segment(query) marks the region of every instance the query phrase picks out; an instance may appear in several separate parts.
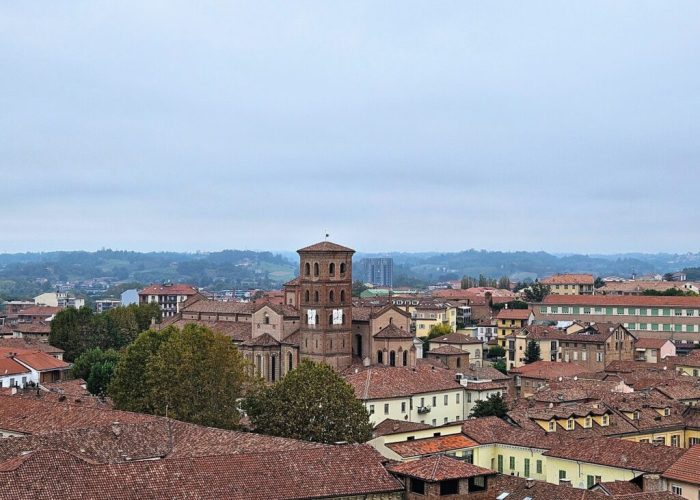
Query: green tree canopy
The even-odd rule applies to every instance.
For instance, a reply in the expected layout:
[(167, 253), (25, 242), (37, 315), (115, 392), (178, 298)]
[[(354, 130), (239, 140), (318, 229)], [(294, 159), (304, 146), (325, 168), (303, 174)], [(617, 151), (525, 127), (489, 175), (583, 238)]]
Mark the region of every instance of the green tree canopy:
[(499, 345), (495, 345), (490, 348), (488, 352), (488, 356), (494, 358), (500, 358), (504, 356), (505, 356), (505, 348)]
[(305, 360), (294, 370), (286, 375), (282, 380), (271, 386), (262, 386), (245, 400), (244, 406), (257, 431), (265, 434), (325, 443), (344, 442), (365, 442), (371, 438), (372, 427), (369, 421), (369, 415), (363, 404), (356, 398), (352, 387), (329, 367), (325, 364)]
[(546, 285), (539, 282), (535, 282), (527, 288), (523, 289), (523, 295), (526, 301), (531, 302), (542, 302), (546, 296), (550, 294), (550, 287)]
[(498, 280), (497, 287), (497, 288), (502, 289), (509, 290), (510, 288), (510, 280), (507, 276), (503, 276)]
[(524, 359), (525, 364), (529, 364), (541, 360), (540, 347), (538, 343), (533, 340), (529, 340), (525, 353), (525, 361)]
[(486, 400), (477, 401), (471, 410), (470, 417), (481, 417), (494, 416), (501, 417), (505, 416), (508, 411), (508, 407), (501, 395), (497, 393), (490, 395)]
[(499, 360), (494, 363), (493, 363), (492, 367), (497, 370), (504, 374), (507, 374), (507, 367), (505, 361), (501, 359), (499, 359)]
[(95, 314), (88, 306), (78, 309), (68, 308), (58, 313), (51, 323), (51, 331), (48, 339), (51, 344), (64, 350), (66, 359), (70, 361), (75, 360), (85, 351), (95, 348), (107, 349), (111, 348), (120, 349), (132, 342), (140, 332), (148, 329), (153, 319), (160, 319), (160, 310), (157, 304), (144, 304), (115, 308), (100, 314)]
[(423, 340), (424, 344), (424, 350), (428, 351), (430, 346), (429, 341), (435, 338), (444, 336), (453, 333), (451, 328), (449, 324), (444, 323), (440, 323), (432, 326), (431, 327), (428, 334)]
[(72, 367), (72, 373), (74, 377), (84, 379), (87, 383), (87, 388), (92, 394), (101, 395), (105, 395), (114, 369), (118, 361), (120, 356), (118, 351), (111, 349), (103, 350), (99, 348), (94, 348), (86, 351), (77, 358)]
[(243, 387), (246, 380), (244, 359), (228, 338), (199, 325), (188, 324), (181, 330), (175, 327), (169, 327), (159, 332), (149, 331), (142, 333), (127, 350), (117, 366), (110, 389), (116, 408), (170, 416), (177, 419), (202, 425), (231, 429), (237, 426), (240, 415), (236, 401), (243, 396)]

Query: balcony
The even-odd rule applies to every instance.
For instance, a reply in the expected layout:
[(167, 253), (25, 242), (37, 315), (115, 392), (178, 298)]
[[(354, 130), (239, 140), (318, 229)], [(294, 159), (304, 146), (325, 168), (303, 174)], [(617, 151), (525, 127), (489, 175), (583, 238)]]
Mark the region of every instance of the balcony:
[(431, 406), (429, 405), (425, 406), (420, 406), (417, 408), (417, 412), (420, 414), (425, 414), (430, 412), (431, 410)]

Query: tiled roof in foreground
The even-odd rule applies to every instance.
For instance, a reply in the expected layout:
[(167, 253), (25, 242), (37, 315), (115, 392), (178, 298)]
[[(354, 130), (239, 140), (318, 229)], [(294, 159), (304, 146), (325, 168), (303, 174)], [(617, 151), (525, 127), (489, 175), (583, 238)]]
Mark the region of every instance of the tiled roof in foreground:
[(322, 447), (284, 452), (210, 456), (167, 460), (150, 460), (109, 464), (98, 464), (61, 450), (48, 450), (33, 452), (0, 464), (0, 499), (107, 498), (113, 500), (182, 498), (248, 500), (287, 499), (363, 495), (403, 491), (403, 486), (387, 472), (378, 453), (368, 445), (346, 445), (333, 447)]

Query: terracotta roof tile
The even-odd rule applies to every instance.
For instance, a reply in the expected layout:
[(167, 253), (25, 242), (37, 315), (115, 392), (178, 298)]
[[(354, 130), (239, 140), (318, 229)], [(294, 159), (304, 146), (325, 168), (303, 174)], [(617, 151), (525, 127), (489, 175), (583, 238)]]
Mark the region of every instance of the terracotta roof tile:
[(497, 319), (506, 319), (523, 320), (527, 320), (532, 312), (530, 309), (503, 309), (497, 314)]
[(464, 355), (469, 353), (451, 345), (447, 345), (439, 347), (435, 348), (431, 348), (430, 350), (426, 352), (426, 356), (435, 355)]
[(422, 456), (443, 453), (450, 451), (478, 446), (479, 444), (462, 434), (448, 435), (418, 439), (387, 444), (386, 446), (403, 457), (409, 457)]
[(559, 274), (542, 279), (540, 282), (547, 285), (558, 284), (581, 284), (594, 285), (594, 279), (593, 275), (587, 274)]
[(697, 485), (700, 485), (700, 445), (696, 445), (690, 448), (667, 469), (663, 474), (664, 477)]
[(537, 361), (518, 368), (512, 369), (511, 373), (519, 375), (523, 377), (551, 380), (561, 377), (574, 377), (586, 373), (587, 369), (583, 366), (573, 363), (566, 363), (546, 361)]
[(574, 446), (569, 442), (565, 442), (543, 453), (543, 455), (607, 466), (629, 469), (650, 473), (661, 473), (665, 471), (682, 456), (685, 450), (676, 447), (660, 446), (649, 443), (641, 443), (614, 438), (598, 437), (590, 437), (585, 440), (585, 446)]
[(667, 339), (647, 338), (639, 338), (635, 343), (635, 348), (655, 349), (659, 349), (663, 347), (667, 342), (671, 342)]
[(354, 250), (332, 242), (328, 241), (323, 241), (297, 250), (297, 252), (326, 252), (330, 251), (337, 252), (354, 252)]
[(30, 373), (30, 370), (15, 361), (9, 357), (4, 356), (0, 358), (0, 377), (11, 375), (16, 375)]
[(375, 437), (400, 433), (427, 429), (432, 427), (431, 425), (418, 422), (409, 422), (401, 420), (391, 419), (385, 419), (374, 427), (373, 433)]
[(398, 327), (394, 324), (390, 324), (384, 328), (374, 335), (374, 338), (380, 339), (383, 338), (403, 338), (412, 339), (413, 335), (408, 331)]
[(460, 344), (483, 344), (482, 340), (460, 333), (453, 333), (444, 336), (435, 338), (429, 341), (435, 343)]
[(458, 479), (495, 474), (493, 471), (480, 467), (443, 455), (439, 455), (389, 466), (388, 470), (397, 475), (413, 477), (430, 482), (434, 482), (452, 479)]
[(63, 310), (64, 309), (60, 307), (46, 306), (34, 306), (23, 309), (18, 312), (18, 316), (43, 316), (48, 317), (54, 315)]
[(54, 450), (39, 451), (26, 455), (20, 463), (13, 463), (8, 472), (0, 472), (0, 499), (107, 498), (118, 500), (190, 498), (207, 499), (256, 500), (354, 496), (400, 492), (404, 487), (387, 472), (378, 453), (367, 445), (349, 445), (340, 447), (321, 447), (283, 452), (212, 456), (163, 460), (149, 460), (112, 464), (94, 464), (64, 451)]
[(448, 370), (431, 366), (420, 366), (415, 369), (403, 367), (373, 367), (345, 375), (345, 379), (353, 388), (358, 399), (366, 400), (408, 396), (415, 394), (448, 390), (458, 390), (462, 387), (455, 379), (453, 373)]

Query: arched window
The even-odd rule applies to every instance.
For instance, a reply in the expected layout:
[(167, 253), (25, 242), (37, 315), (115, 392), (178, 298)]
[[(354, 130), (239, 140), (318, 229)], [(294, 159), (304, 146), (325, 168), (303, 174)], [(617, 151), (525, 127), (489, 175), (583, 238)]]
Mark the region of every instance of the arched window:
[(258, 354), (256, 357), (255, 370), (257, 375), (259, 376), (261, 375), (262, 365), (262, 356)]
[(403, 366), (407, 366), (408, 362), (408, 351), (404, 351), (403, 354)]
[(346, 265), (344, 262), (340, 264), (340, 275), (345, 274), (346, 270)]
[(333, 315), (331, 312), (328, 317), (328, 325), (331, 326), (333, 325)]
[(330, 290), (329, 295), (329, 300), (331, 303), (334, 302), (335, 297), (334, 296), (334, 291), (332, 290)]
[(343, 303), (345, 302), (345, 291), (343, 290), (341, 290), (340, 295), (340, 302)]
[(269, 316), (266, 314), (265, 314), (263, 319), (263, 323), (265, 324), (269, 324), (270, 322)]
[(329, 266), (329, 274), (330, 276), (334, 276), (335, 274), (335, 265), (334, 263), (330, 263)]
[(317, 291), (315, 291), (314, 296), (315, 302), (319, 303), (319, 292)]
[(380, 349), (378, 352), (377, 350), (377, 363), (379, 364), (383, 364), (383, 353)]
[(306, 290), (305, 293), (305, 302), (307, 302), (307, 304), (310, 300), (310, 294), (309, 290)]
[(305, 263), (305, 275), (309, 276), (310, 274), (310, 263), (306, 262), (308, 263)]
[(291, 352), (289, 352), (287, 358), (288, 356), (288, 371), (291, 371), (293, 368), (293, 356)]
[(396, 355), (395, 351), (391, 350), (389, 354), (389, 363), (391, 367), (396, 366)]
[(390, 317), (389, 319), (389, 323), (390, 325), (393, 324), (393, 317)]
[(314, 263), (314, 276), (319, 276), (320, 272), (320, 268), (318, 263)]
[(462, 367), (461, 366), (461, 357), (457, 357), (456, 362), (457, 369), (458, 368)]
[(277, 357), (275, 356), (271, 356), (270, 361), (270, 378), (273, 383), (276, 379), (277, 363)]

